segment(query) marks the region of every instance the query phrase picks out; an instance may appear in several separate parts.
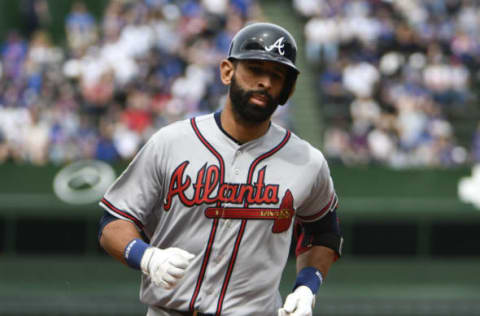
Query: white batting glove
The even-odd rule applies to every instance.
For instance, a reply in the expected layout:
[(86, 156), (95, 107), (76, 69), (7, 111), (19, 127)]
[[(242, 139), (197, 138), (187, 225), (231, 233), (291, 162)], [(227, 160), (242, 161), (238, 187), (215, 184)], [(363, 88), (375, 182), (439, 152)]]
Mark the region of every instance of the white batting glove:
[(149, 247), (145, 251), (140, 264), (142, 272), (150, 277), (156, 286), (160, 286), (166, 289), (173, 289), (185, 274), (187, 268), (192, 260), (195, 256), (187, 251), (173, 247), (165, 249), (161, 249), (154, 247)]
[(311, 290), (306, 286), (299, 286), (293, 292), (288, 295), (282, 308), (278, 309), (278, 316), (312, 316), (312, 313), (315, 302), (315, 297)]

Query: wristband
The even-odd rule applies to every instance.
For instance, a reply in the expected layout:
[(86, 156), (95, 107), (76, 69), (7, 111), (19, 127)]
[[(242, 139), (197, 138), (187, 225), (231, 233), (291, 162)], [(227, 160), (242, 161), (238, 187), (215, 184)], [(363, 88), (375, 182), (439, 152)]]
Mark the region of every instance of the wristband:
[(294, 287), (294, 290), (299, 286), (303, 285), (309, 287), (312, 292), (315, 296), (317, 293), (319, 288), (323, 281), (323, 279), (322, 275), (320, 271), (312, 267), (305, 267), (298, 273)]
[(131, 267), (138, 270), (140, 269), (140, 263), (146, 249), (150, 247), (149, 244), (145, 243), (142, 239), (137, 238), (129, 242), (124, 251), (124, 257), (126, 261), (127, 264)]

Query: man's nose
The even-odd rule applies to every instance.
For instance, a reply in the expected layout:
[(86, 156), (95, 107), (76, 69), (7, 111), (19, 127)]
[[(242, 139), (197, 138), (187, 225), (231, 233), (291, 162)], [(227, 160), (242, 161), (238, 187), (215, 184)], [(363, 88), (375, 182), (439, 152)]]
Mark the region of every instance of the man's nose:
[(270, 89), (272, 85), (272, 81), (270, 75), (266, 74), (261, 74), (258, 79), (257, 86), (258, 84), (258, 87), (264, 90), (268, 90)]

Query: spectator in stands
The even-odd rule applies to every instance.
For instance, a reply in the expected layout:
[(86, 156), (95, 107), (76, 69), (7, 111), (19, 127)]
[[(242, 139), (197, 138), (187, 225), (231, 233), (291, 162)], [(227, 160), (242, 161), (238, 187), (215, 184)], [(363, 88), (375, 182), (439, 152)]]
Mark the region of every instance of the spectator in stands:
[(368, 62), (358, 61), (354, 61), (354, 62), (346, 66), (343, 71), (343, 84), (346, 90), (353, 94), (355, 97), (362, 98), (368, 98), (372, 96), (376, 89), (376, 85), (380, 79), (380, 75), (376, 67)]
[(35, 32), (43, 29), (47, 29), (52, 19), (48, 2), (47, 0), (20, 0), (20, 10), (22, 18), (24, 22), (24, 27), (27, 37), (29, 37)]
[(325, 136), (324, 151), (327, 156), (334, 162), (340, 162), (344, 164), (349, 165), (355, 164), (355, 155), (351, 140), (351, 135), (347, 132), (347, 128), (344, 126), (348, 123), (342, 118), (336, 118), (333, 123), (328, 125), (325, 131)]
[(322, 13), (322, 8), (325, 4), (325, 2), (324, 1), (312, 0), (293, 0), (293, 5), (296, 11), (301, 14), (301, 16), (310, 18), (318, 15)]
[(403, 162), (399, 159), (401, 154), (398, 150), (398, 137), (395, 125), (395, 120), (392, 115), (382, 114), (374, 121), (374, 125), (372, 129), (368, 134), (367, 141), (368, 148), (371, 155), (372, 162), (377, 163), (381, 165), (385, 165), (398, 167)]
[(306, 23), (304, 32), (306, 41), (305, 50), (306, 57), (309, 62), (315, 65), (323, 61), (327, 64), (335, 62), (338, 57), (338, 47), (339, 45), (338, 40), (340, 36), (340, 27), (338, 19), (334, 17), (329, 17), (324, 13), (320, 13), (312, 18)]
[(100, 136), (98, 139), (96, 147), (95, 156), (94, 158), (105, 161), (109, 162), (113, 162), (119, 159), (119, 155), (118, 151), (115, 145), (113, 139), (114, 126), (114, 122), (113, 122), (108, 119), (102, 119), (100, 122)]
[(6, 42), (2, 44), (1, 48), (2, 66), (2, 81), (6, 83), (10, 81), (16, 81), (21, 74), (23, 66), (24, 61), (26, 57), (28, 48), (27, 42), (21, 37), (19, 33), (15, 31), (10, 31), (7, 36)]
[(29, 112), (30, 116), (30, 123), (26, 126), (25, 135), (24, 151), (25, 155), (25, 160), (35, 165), (45, 165), (48, 161), (49, 130), (48, 124), (44, 121), (40, 119), (42, 114), (39, 107), (32, 107)]
[(72, 51), (80, 51), (85, 50), (89, 46), (95, 43), (97, 39), (97, 29), (95, 20), (92, 14), (88, 11), (84, 1), (78, 0), (73, 3), (71, 11), (66, 18), (66, 32), (68, 45)]
[(351, 102), (351, 98), (350, 95), (343, 84), (343, 65), (342, 60), (338, 60), (327, 64), (322, 72), (321, 71), (319, 82), (318, 80), (319, 88), (320, 89), (316, 91), (322, 91), (322, 103), (346, 104)]

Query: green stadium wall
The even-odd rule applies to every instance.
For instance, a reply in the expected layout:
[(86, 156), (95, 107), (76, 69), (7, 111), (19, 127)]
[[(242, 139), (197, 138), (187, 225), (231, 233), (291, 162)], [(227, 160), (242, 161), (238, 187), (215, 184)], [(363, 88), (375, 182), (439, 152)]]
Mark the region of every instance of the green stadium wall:
[[(460, 179), (471, 174), (470, 168), (463, 168), (440, 170), (395, 170), (378, 167), (351, 168), (332, 164), (331, 169), (340, 202), (339, 213), (343, 232), (346, 240), (344, 248), (345, 254), (357, 256), (479, 256), (480, 247), (475, 240), (480, 227), (480, 212), (471, 205), (461, 202), (457, 196), (457, 185)], [(0, 164), (0, 253), (20, 254), (47, 251), (54, 253), (91, 254), (102, 253), (97, 244), (97, 223), (103, 211), (96, 203), (81, 205), (70, 205), (57, 198), (53, 190), (53, 181), (62, 166), (37, 167), (29, 165), (10, 164)], [(118, 176), (125, 167), (124, 163), (113, 166)]]

